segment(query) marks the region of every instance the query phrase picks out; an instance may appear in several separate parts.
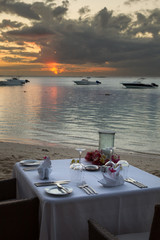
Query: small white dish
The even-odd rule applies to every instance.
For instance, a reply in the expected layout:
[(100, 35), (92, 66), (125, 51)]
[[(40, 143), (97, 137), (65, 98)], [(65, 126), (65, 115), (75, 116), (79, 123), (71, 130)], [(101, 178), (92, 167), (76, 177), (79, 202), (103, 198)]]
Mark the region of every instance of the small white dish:
[(20, 164), (24, 166), (36, 166), (40, 165), (41, 162), (38, 160), (34, 160), (30, 159), (28, 160), (24, 160), (20, 161)]
[(85, 165), (85, 169), (88, 171), (95, 171), (99, 170), (99, 166), (95, 165)]
[(45, 188), (45, 192), (51, 195), (62, 196), (67, 195), (71, 193), (72, 193), (73, 189), (69, 187), (65, 187), (67, 190), (67, 192), (66, 192), (61, 189), (57, 188), (57, 186), (51, 186), (53, 187), (49, 187)]

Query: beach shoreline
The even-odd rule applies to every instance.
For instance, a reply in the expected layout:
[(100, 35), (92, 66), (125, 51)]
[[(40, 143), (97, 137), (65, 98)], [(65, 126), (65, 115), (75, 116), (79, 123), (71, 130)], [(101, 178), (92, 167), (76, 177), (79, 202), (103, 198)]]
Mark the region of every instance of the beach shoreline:
[[(22, 160), (28, 159), (32, 159), (43, 160), (44, 156), (49, 156), (53, 160), (78, 158), (78, 152), (72, 147), (57, 145), (56, 144), (52, 146), (46, 144), (42, 146), (42, 145), (23, 144), (19, 143), (5, 142), (0, 142), (0, 179), (7, 179), (12, 177), (12, 172), (14, 164)], [(116, 153), (120, 155), (120, 159), (128, 161), (130, 165), (132, 165), (157, 176), (160, 177), (160, 154), (148, 154), (148, 153), (128, 151), (120, 149), (116, 149)], [(95, 148), (91, 148), (87, 147), (82, 156), (83, 158), (88, 151), (92, 151), (97, 149)]]

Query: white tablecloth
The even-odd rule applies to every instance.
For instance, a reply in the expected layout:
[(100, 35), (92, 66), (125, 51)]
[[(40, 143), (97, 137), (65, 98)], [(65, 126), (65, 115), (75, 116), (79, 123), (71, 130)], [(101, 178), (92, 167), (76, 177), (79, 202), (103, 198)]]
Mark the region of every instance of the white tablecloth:
[[(159, 178), (132, 166), (129, 167), (129, 176), (147, 185), (147, 189), (141, 189), (129, 183), (125, 183), (121, 186), (109, 188), (105, 188), (97, 181), (103, 178), (100, 171), (90, 172), (84, 171), (84, 177), (87, 183), (95, 189), (99, 193), (96, 195), (88, 195), (81, 189), (75, 186), (74, 182), (70, 182), (67, 186), (71, 186), (73, 190), (72, 194), (60, 197), (50, 195), (45, 192), (45, 187), (37, 187), (33, 184), (36, 182), (40, 182), (39, 176), (37, 171), (24, 171), (23, 166), (18, 163), (14, 165), (13, 176), (17, 178), (18, 186), (18, 195), (21, 197), (30, 197), (37, 196), (40, 200), (40, 219), (41, 223), (40, 232), (40, 240), (64, 240), (68, 239), (75, 240), (88, 240), (88, 229), (87, 220), (90, 218), (96, 219), (101, 224), (106, 227), (115, 234), (143, 231), (149, 231), (155, 204), (160, 202), (160, 178)], [(53, 170), (49, 180), (55, 180), (70, 179), (70, 170), (69, 166), (71, 160), (56, 160), (52, 161), (52, 166)]]

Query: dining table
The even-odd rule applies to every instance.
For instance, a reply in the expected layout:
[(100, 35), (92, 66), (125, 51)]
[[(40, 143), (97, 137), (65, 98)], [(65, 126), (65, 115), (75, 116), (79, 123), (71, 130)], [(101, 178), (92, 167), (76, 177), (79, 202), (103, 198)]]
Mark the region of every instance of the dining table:
[[(99, 181), (103, 178), (101, 170), (99, 168), (91, 171), (83, 170), (82, 176), (86, 183), (93, 188), (97, 192), (94, 194), (88, 194), (73, 181), (73, 171), (77, 171), (70, 168), (71, 159), (61, 159), (57, 160), (51, 160), (51, 166), (52, 170), (49, 176), (49, 179), (41, 180), (39, 175), (37, 169), (32, 168), (27, 171), (26, 167), (18, 161), (13, 168), (13, 175), (17, 180), (17, 194), (18, 198), (25, 198), (38, 197), (40, 201), (39, 217), (40, 231), (40, 235), (39, 240), (64, 240), (68, 239), (75, 240), (88, 240), (88, 219), (93, 218), (100, 224), (105, 227), (114, 234), (119, 234), (135, 232), (146, 232), (150, 230), (155, 204), (160, 203), (160, 178), (131, 165), (129, 166), (128, 175), (129, 176), (146, 185), (148, 187), (141, 188), (129, 182), (125, 182), (121, 185), (112, 187), (104, 187)], [(53, 181), (57, 181), (59, 180), (69, 180), (69, 182), (63, 185), (72, 191), (69, 193), (59, 195), (47, 190), (54, 186), (36, 186), (35, 183), (41, 183)], [(82, 159), (83, 164), (86, 165), (91, 164), (84, 159)]]

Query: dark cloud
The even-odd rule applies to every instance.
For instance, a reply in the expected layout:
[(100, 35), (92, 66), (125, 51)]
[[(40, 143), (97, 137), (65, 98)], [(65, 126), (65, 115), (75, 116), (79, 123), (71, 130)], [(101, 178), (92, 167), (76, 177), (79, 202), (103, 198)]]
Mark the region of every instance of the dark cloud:
[[(36, 58), (38, 55), (38, 53), (31, 52), (27, 52), (21, 51), (24, 49), (22, 48), (10, 48), (8, 49), (11, 53), (12, 51), (14, 55), (17, 56), (19, 55), (19, 57), (10, 57), (6, 56), (2, 58), (3, 61), (8, 62), (24, 62), (22, 63), (32, 62), (27, 58), (25, 57), (29, 57)], [(18, 51), (15, 51), (16, 50)]]
[(80, 15), (84, 15), (90, 12), (90, 10), (89, 6), (85, 6), (81, 8), (80, 8), (78, 12)]
[(52, 11), (53, 15), (55, 18), (59, 17), (63, 17), (67, 12), (68, 9), (67, 8), (62, 6), (59, 6), (57, 7)]
[(8, 28), (6, 27), (13, 28), (19, 28), (23, 26), (25, 24), (20, 23), (16, 21), (12, 21), (7, 19), (5, 19), (1, 22), (3, 23), (0, 23), (0, 28)]
[(55, 6), (55, 0), (46, 0), (46, 3), (53, 3)]
[(0, 46), (0, 50), (10, 51), (10, 52), (14, 50), (18, 50), (16, 49), (23, 51), (25, 50), (25, 47), (10, 47)]
[(53, 34), (52, 30), (46, 28), (46, 27), (40, 25), (36, 25), (32, 27), (24, 27), (23, 29), (19, 30), (15, 30), (9, 31), (5, 34), (4, 35), (12, 36), (13, 39), (13, 37), (15, 38), (19, 38), (24, 40), (24, 38), (33, 39), (31, 40), (36, 40), (36, 38), (41, 38), (45, 37), (46, 39), (49, 35), (53, 35), (54, 33)]
[(63, 0), (62, 3), (63, 6), (67, 8), (68, 8), (69, 4), (69, 1), (67, 0)]
[[(18, 29), (11, 30), (7, 30), (2, 33), (3, 38), (11, 42), (12, 41), (21, 44), (26, 40), (35, 42), (40, 46), (41, 50), (40, 52), (30, 56), (34, 56), (36, 58), (35, 62), (39, 63), (54, 62), (65, 64), (92, 64), (117, 68), (120, 73), (143, 75), (149, 74), (154, 75), (159, 74), (160, 56), (159, 58), (160, 46), (160, 9), (155, 9), (151, 11), (146, 11), (146, 13), (137, 12), (134, 16), (123, 14), (115, 15), (113, 11), (110, 11), (106, 8), (102, 9), (93, 16), (89, 16), (75, 20), (67, 18), (69, 2), (67, 1), (63, 1), (61, 6), (56, 6), (54, 1), (48, 1), (44, 2), (37, 2), (31, 5), (27, 4), (28, 9), (32, 10), (37, 17), (35, 22), (28, 14), (28, 19), (32, 19), (31, 24), (27, 26), (20, 25)], [(84, 7), (79, 10), (79, 15), (84, 15), (89, 13), (89, 8)], [(7, 12), (8, 8), (11, 13), (11, 7), (7, 8), (7, 7), (3, 11)], [(11, 2), (9, 1), (4, 2), (10, 7)], [(28, 51), (23, 56), (29, 56)], [(4, 22), (2, 22), (1, 26), (5, 27)], [(7, 61), (12, 61), (12, 59), (6, 58)], [(134, 2), (137, 0), (131, 0), (127, 2)], [(1, 0), (0, 5), (1, 7), (3, 2)], [(18, 22), (14, 22), (15, 27)], [(19, 3), (13, 2), (14, 5)], [(104, 64), (108, 61), (108, 65)], [(18, 55), (21, 56), (22, 52)]]
[(13, 62), (17, 63), (16, 62), (22, 63), (23, 61), (23, 63), (26, 62), (28, 62), (23, 58), (17, 58), (7, 57), (3, 57), (2, 60), (6, 62), (8, 62), (15, 63)]
[(39, 20), (40, 20), (40, 17), (36, 14), (34, 10), (32, 10), (32, 5), (30, 4), (25, 3), (21, 2), (19, 2), (12, 0), (1, 0), (0, 3), (0, 12), (4, 12), (10, 14), (15, 14), (22, 17), (30, 19)]
[(64, 17), (67, 13), (69, 4), (69, 1), (68, 0), (64, 0), (63, 2), (62, 0), (62, 6), (55, 7), (52, 12), (53, 13), (53, 17), (56, 18), (60, 18)]
[(137, 17), (137, 19), (133, 24), (131, 30), (130, 28), (130, 33), (134, 36), (138, 33), (144, 33), (142, 34), (149, 33), (153, 35), (153, 41), (156, 38), (160, 38), (160, 9), (155, 9), (151, 11), (148, 11), (149, 15), (150, 16), (147, 16), (141, 13), (136, 13)]
[(139, 3), (141, 1), (139, 0), (128, 0), (123, 3), (126, 5), (130, 5), (135, 3)]

